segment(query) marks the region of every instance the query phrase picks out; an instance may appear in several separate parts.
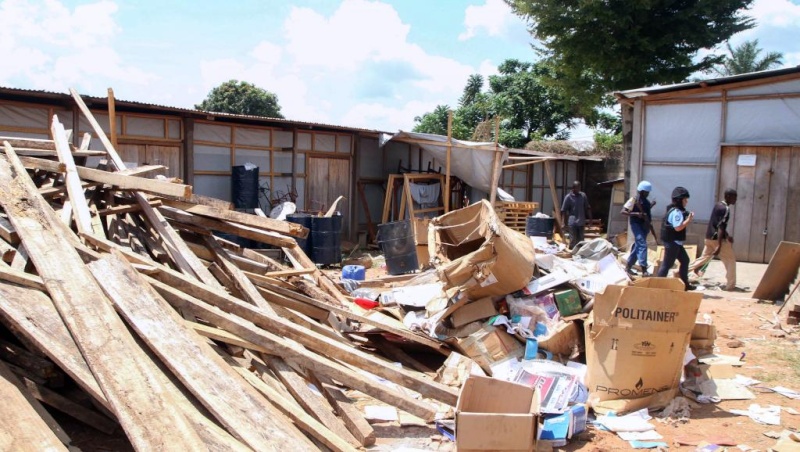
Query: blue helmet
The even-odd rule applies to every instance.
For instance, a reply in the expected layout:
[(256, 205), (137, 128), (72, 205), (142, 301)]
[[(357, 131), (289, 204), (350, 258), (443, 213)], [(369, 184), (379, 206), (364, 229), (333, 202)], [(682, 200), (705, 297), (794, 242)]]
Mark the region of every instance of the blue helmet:
[(650, 182), (646, 181), (642, 181), (638, 184), (637, 189), (637, 191), (644, 191), (648, 192), (652, 191), (652, 185)]

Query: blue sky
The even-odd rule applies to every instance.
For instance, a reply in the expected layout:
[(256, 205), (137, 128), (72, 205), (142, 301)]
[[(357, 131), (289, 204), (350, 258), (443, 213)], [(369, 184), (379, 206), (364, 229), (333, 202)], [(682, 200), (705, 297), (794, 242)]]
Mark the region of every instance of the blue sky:
[[(536, 59), (525, 24), (500, 0), (405, 0), (383, 1), (364, 0), (220, 1), (167, 1), (135, 0), (120, 1), (0, 0), (0, 86), (66, 92), (71, 86), (86, 94), (105, 96), (107, 87), (113, 87), (117, 98), (184, 107), (200, 102), (212, 87), (232, 78), (248, 81), (276, 93), (286, 118), (387, 130), (410, 129), (414, 118), (441, 104), (455, 105), (469, 74), (491, 75), (505, 58)], [(731, 39), (733, 44), (756, 37), (765, 50), (784, 52), (786, 66), (800, 64), (800, 0), (755, 0), (751, 13), (760, 25)], [(577, 140), (591, 135), (583, 128), (572, 135)]]

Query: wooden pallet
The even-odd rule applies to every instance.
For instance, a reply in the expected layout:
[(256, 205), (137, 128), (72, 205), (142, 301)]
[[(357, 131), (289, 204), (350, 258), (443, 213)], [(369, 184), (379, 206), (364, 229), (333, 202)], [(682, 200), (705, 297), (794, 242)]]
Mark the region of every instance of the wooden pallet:
[(519, 232), (525, 233), (527, 217), (533, 214), (539, 208), (539, 203), (535, 202), (517, 202), (497, 201), (495, 204), (495, 209), (500, 219), (507, 226)]

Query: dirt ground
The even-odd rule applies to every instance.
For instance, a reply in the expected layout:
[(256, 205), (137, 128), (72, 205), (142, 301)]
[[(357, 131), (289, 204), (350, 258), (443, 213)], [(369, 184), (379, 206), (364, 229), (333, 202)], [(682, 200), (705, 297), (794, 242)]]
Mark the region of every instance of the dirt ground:
[[(787, 313), (793, 303), (800, 300), (800, 294), (795, 295), (781, 314), (782, 326), (790, 332), (783, 337), (775, 337), (772, 320), (780, 305), (755, 301), (750, 297), (766, 268), (766, 264), (738, 264), (738, 292), (725, 292), (718, 287), (724, 282), (724, 269), (720, 261), (715, 261), (709, 266), (706, 276), (698, 281), (704, 288), (699, 317), (708, 314), (718, 328), (717, 353), (738, 356), (745, 352), (745, 365), (736, 372), (763, 382), (756, 386), (771, 387), (779, 385), (800, 391), (800, 330), (785, 324)], [(800, 411), (800, 400), (793, 400), (770, 391), (750, 388), (757, 396), (755, 400), (725, 401), (715, 404), (697, 405), (692, 411), (690, 421), (682, 424), (664, 424), (652, 421), (672, 450), (694, 450), (695, 446), (676, 446), (674, 440), (679, 437), (707, 438), (711, 435), (725, 435), (740, 445), (763, 451), (775, 444), (776, 440), (763, 435), (771, 431), (794, 430), (800, 427), (800, 415), (793, 415), (785, 411), (781, 412), (781, 426), (761, 425), (747, 417), (734, 415), (727, 411), (733, 409), (747, 409), (750, 404), (776, 405)], [(450, 451), (455, 450), (454, 444), (429, 425), (401, 427), (397, 422), (374, 423), (378, 442), (368, 450), (381, 451)], [(57, 419), (72, 438), (74, 445), (86, 451), (132, 450), (122, 434), (105, 436), (62, 415), (57, 415)], [(555, 450), (578, 451), (630, 450), (631, 446), (612, 433), (600, 431), (590, 426), (588, 430), (572, 439), (567, 446)], [(368, 277), (385, 276), (385, 269), (370, 269)], [(736, 338), (743, 343), (741, 347), (732, 348), (727, 345)]]

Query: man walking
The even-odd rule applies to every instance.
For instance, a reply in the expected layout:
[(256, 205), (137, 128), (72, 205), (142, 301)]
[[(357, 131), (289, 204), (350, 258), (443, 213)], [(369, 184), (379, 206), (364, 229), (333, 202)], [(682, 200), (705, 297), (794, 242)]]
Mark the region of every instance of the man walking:
[(730, 291), (735, 290), (736, 280), (736, 261), (733, 249), (733, 237), (728, 233), (727, 229), (730, 218), (731, 208), (736, 202), (738, 196), (736, 190), (728, 188), (724, 193), (724, 200), (716, 203), (712, 211), (706, 233), (702, 255), (690, 265), (689, 270), (694, 272), (699, 276), (703, 275), (705, 266), (717, 254), (726, 268), (726, 283), (725, 290)]
[(570, 234), (570, 243), (569, 248), (572, 249), (580, 242), (584, 240), (584, 227), (587, 219), (592, 220), (591, 211), (586, 194), (580, 190), (581, 186), (580, 181), (574, 181), (572, 185), (572, 189), (565, 197), (563, 201), (561, 210), (562, 218), (568, 218), (567, 223)]
[(641, 276), (646, 277), (651, 275), (647, 272), (647, 237), (652, 228), (651, 208), (657, 203), (648, 199), (649, 194), (652, 190), (652, 186), (650, 182), (646, 181), (641, 181), (637, 187), (637, 194), (629, 199), (624, 205), (621, 214), (629, 217), (630, 226), (634, 237), (634, 244), (630, 252), (626, 268), (627, 273), (632, 274), (632, 268), (638, 260), (641, 270)]

